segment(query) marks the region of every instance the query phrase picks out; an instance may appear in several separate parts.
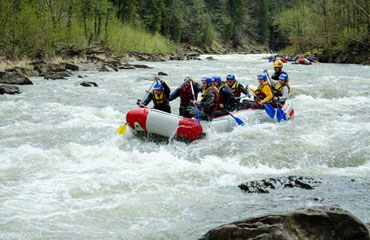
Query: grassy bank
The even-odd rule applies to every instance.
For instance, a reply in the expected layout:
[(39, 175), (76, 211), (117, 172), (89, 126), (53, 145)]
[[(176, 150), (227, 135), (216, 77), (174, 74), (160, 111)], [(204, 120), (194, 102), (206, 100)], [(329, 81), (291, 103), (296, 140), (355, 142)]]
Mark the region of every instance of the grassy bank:
[[(59, 56), (63, 49), (72, 49), (82, 52), (93, 45), (99, 45), (102, 49), (106, 49), (108, 53), (118, 54), (134, 52), (151, 53), (170, 53), (175, 50), (176, 46), (173, 42), (158, 34), (154, 34), (149, 32), (139, 25), (132, 25), (124, 24), (111, 14), (104, 15), (86, 16), (81, 11), (71, 12), (66, 12), (60, 15), (56, 12), (44, 11), (38, 4), (24, 3), (19, 3), (19, 6), (15, 6), (9, 1), (0, 0), (2, 7), (0, 14), (0, 29), (2, 29), (0, 36), (0, 55), (3, 59), (15, 61), (25, 59), (33, 59), (41, 56), (49, 58)], [(15, 7), (18, 14), (14, 15)]]

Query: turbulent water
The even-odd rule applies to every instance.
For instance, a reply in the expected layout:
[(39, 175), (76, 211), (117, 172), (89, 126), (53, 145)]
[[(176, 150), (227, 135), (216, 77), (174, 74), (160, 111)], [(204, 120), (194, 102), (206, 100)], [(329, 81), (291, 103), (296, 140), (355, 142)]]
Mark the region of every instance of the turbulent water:
[[(285, 64), (284, 70), (289, 74), (292, 100), (296, 114), (294, 119), (280, 124), (270, 118), (263, 112), (249, 112), (243, 118), (248, 125), (235, 128), (232, 132), (219, 134), (210, 132), (205, 139), (188, 144), (181, 142), (155, 142), (136, 138), (129, 131), (123, 136), (114, 134), (115, 130), (125, 122), (125, 113), (135, 106), (136, 100), (143, 97), (153, 81), (154, 72), (165, 71), (169, 76), (163, 78), (173, 90), (189, 75), (198, 80), (203, 76), (235, 74), (241, 83), (256, 87), (257, 83), (256, 75), (266, 68), (272, 73), (272, 64), (263, 59), (267, 55), (215, 55), (216, 61), (178, 61), (146, 63), (154, 69), (124, 70), (112, 73), (90, 71), (78, 73), (87, 76), (84, 80), (95, 81), (99, 88), (85, 88), (78, 85), (82, 80), (75, 75), (67, 80), (49, 81), (39, 78), (31, 78), (34, 85), (21, 87), (23, 94), (14, 96), (0, 95), (0, 239), (197, 239), (212, 228), (228, 222), (262, 214), (318, 205), (336, 205), (348, 210), (365, 222), (370, 222), (370, 67), (359, 65), (324, 64), (308, 66)], [(315, 190), (286, 189), (273, 191), (269, 194), (245, 194), (236, 186), (242, 182), (284, 175), (310, 176), (323, 181)], [(178, 112), (179, 100), (171, 103), (173, 112)], [(322, 202), (314, 201), (315, 197), (324, 198)]]

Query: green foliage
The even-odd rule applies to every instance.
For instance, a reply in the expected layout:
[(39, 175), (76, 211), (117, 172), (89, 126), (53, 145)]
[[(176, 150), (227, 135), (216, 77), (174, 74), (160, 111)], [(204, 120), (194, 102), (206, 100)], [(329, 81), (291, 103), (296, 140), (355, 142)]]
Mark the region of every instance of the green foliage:
[(167, 39), (157, 33), (153, 35), (143, 30), (139, 30), (133, 26), (127, 25), (123, 26), (118, 22), (113, 22), (111, 26), (108, 31), (107, 47), (113, 51), (114, 53), (119, 54), (130, 52), (135, 52), (152, 53), (150, 54), (159, 53), (172, 53), (175, 49), (175, 44), (172, 43)]
[(56, 54), (58, 50), (68, 46), (74, 46), (81, 49), (85, 48), (93, 42), (100, 42), (107, 46), (117, 53), (136, 51), (151, 53), (169, 52), (174, 51), (174, 44), (158, 34), (152, 34), (143, 29), (139, 26), (130, 26), (122, 24), (117, 17), (117, 10), (113, 4), (107, 0), (74, 0), (76, 1), (64, 0), (34, 1), (26, 0), (15, 1), (6, 0), (0, 0), (0, 4), (4, 11), (0, 11), (0, 27), (3, 31), (0, 35), (0, 53), (8, 58), (13, 59), (28, 57), (32, 58), (39, 55), (48, 56), (52, 56)]
[(301, 1), (294, 7), (286, 10), (280, 13), (273, 24), (278, 27), (279, 32), (283, 32), (289, 37), (292, 47), (296, 53), (300, 52), (311, 51), (318, 48), (326, 52), (333, 52), (342, 51), (346, 49), (348, 45), (355, 43), (359, 43), (368, 48), (370, 43), (362, 42), (369, 34), (369, 17), (368, 13), (365, 9), (370, 5), (366, 0), (350, 1), (346, 0), (342, 1), (317, 0), (312, 2)]

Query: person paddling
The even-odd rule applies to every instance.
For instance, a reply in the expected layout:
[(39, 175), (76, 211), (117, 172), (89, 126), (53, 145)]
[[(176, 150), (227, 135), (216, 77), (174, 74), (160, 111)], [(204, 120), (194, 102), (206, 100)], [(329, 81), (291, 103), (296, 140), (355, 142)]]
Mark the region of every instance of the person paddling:
[(273, 100), (275, 101), (270, 104), (274, 107), (277, 107), (276, 101), (283, 105), (288, 98), (289, 96), (290, 91), (290, 87), (288, 83), (288, 77), (286, 74), (282, 74), (279, 76), (279, 80), (277, 81), (271, 79), (271, 84), (273, 88), (274, 94)]
[[(244, 86), (237, 81), (235, 75), (233, 74), (228, 74), (226, 77), (226, 82), (225, 86), (229, 88), (234, 95), (236, 100), (235, 101), (237, 108), (241, 107), (240, 106), (240, 101), (241, 93), (243, 93), (248, 96), (248, 92)], [(247, 85), (246, 87), (248, 87)]]
[(235, 109), (235, 97), (234, 95), (229, 88), (224, 85), (221, 81), (221, 77), (217, 76), (212, 77), (213, 82), (213, 86), (217, 89), (218, 97), (217, 104), (218, 102), (218, 107), (214, 115), (216, 116), (223, 115), (227, 114), (227, 111), (231, 111)]
[[(272, 101), (273, 95), (271, 89), (267, 80), (267, 76), (264, 74), (258, 74), (257, 77), (259, 84), (256, 90), (252, 88), (250, 89), (254, 94), (255, 98), (254, 101), (249, 101), (247, 100), (243, 101), (243, 106), (244, 104), (245, 108), (262, 109), (264, 108), (264, 104), (270, 103), (271, 99)], [(250, 93), (249, 95), (248, 93), (248, 97), (251, 97)]]
[[(212, 85), (212, 78), (206, 77), (204, 77), (201, 82), (202, 82), (202, 98), (200, 104), (197, 100), (192, 101), (199, 106), (200, 112), (199, 110), (199, 115), (201, 119), (211, 121), (217, 108), (217, 93), (213, 86)], [(192, 112), (192, 115), (195, 115), (195, 112)]]
[(155, 76), (155, 80), (158, 82), (154, 85), (153, 89), (143, 101), (140, 106), (146, 106), (153, 100), (154, 105), (153, 108), (156, 109), (169, 113), (171, 113), (171, 108), (169, 104), (169, 99), (170, 89), (166, 83), (162, 80), (161, 80), (159, 76)]
[[(283, 62), (279, 60), (278, 60), (273, 63), (274, 71), (274, 72), (271, 77), (272, 79), (277, 81), (279, 80), (279, 76), (282, 74), (284, 74), (288, 76), (288, 74), (287, 73), (283, 71)], [(266, 70), (265, 68), (263, 72), (268, 74), (267, 68)]]
[[(180, 102), (179, 115), (184, 117), (191, 118), (190, 112), (193, 108), (193, 105), (192, 100), (197, 100), (198, 98), (199, 88), (197, 83), (190, 77), (186, 77), (183, 84), (170, 94), (169, 99), (169, 101), (172, 101), (177, 98), (180, 97)], [(193, 95), (191, 87), (191, 83), (193, 84), (194, 92), (195, 97)]]

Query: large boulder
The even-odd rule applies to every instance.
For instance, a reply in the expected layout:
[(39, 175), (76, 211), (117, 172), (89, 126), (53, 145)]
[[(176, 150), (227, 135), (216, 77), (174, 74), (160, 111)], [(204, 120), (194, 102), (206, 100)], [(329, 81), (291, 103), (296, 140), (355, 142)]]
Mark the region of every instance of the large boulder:
[(0, 83), (9, 84), (26, 85), (33, 85), (33, 84), (28, 78), (17, 72), (0, 72)]
[(0, 85), (0, 95), (7, 94), (17, 94), (21, 93), (20, 89), (16, 86), (6, 85)]
[(42, 76), (52, 75), (53, 74), (59, 72), (64, 72), (66, 71), (64, 67), (59, 64), (49, 63), (39, 63), (34, 66), (34, 69)]
[(67, 76), (68, 77), (71, 75), (67, 72), (58, 72), (54, 73), (48, 74), (44, 76), (44, 79), (51, 80), (65, 80)]
[(13, 68), (4, 70), (7, 72), (18, 72), (20, 74), (27, 76), (37, 76), (40, 74), (36, 71), (28, 68), (20, 67), (15, 67)]
[(67, 63), (61, 63), (61, 66), (65, 68), (67, 70), (77, 71), (79, 70), (79, 66), (73, 64)]
[(370, 240), (370, 236), (368, 227), (349, 212), (336, 207), (313, 207), (315, 208), (302, 209), (290, 212), (265, 215), (260, 217), (246, 219), (221, 226), (209, 231), (201, 240), (239, 240), (243, 239), (248, 240), (325, 240)]

